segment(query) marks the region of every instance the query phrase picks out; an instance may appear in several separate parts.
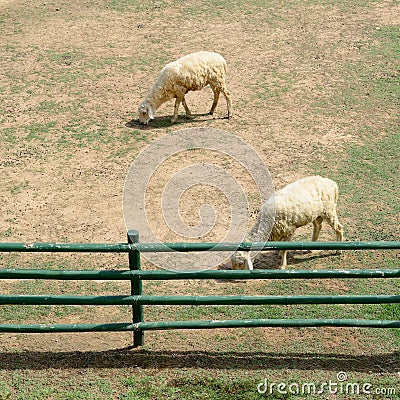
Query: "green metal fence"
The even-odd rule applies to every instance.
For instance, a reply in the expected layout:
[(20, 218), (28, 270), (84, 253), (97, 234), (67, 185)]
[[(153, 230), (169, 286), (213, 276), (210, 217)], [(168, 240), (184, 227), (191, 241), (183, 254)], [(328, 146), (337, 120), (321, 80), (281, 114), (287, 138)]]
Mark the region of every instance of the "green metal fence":
[(129, 280), (131, 284), (131, 295), (123, 296), (52, 295), (0, 295), (0, 305), (132, 305), (132, 322), (101, 324), (58, 324), (54, 325), (34, 324), (0, 324), (0, 332), (38, 333), (55, 332), (133, 331), (135, 348), (142, 345), (145, 330), (231, 328), (240, 327), (319, 327), (323, 326), (352, 327), (400, 328), (400, 321), (394, 320), (326, 319), (259, 319), (192, 321), (144, 321), (144, 306), (151, 305), (280, 305), (323, 304), (367, 304), (400, 303), (400, 295), (357, 295), (335, 296), (308, 295), (298, 296), (151, 296), (143, 294), (142, 280), (238, 279), (347, 279), (400, 278), (400, 269), (380, 270), (258, 270), (248, 271), (214, 270), (181, 271), (163, 270), (141, 270), (140, 253), (145, 252), (174, 251), (216, 251), (251, 250), (303, 250), (327, 250), (400, 249), (400, 242), (298, 242), (234, 243), (182, 243), (148, 244), (139, 243), (139, 235), (137, 231), (129, 231), (127, 244), (79, 244), (57, 243), (0, 243), (0, 252), (76, 252), (99, 253), (128, 253), (129, 270), (92, 270), (88, 271), (20, 269), (0, 269), (0, 279), (97, 280)]

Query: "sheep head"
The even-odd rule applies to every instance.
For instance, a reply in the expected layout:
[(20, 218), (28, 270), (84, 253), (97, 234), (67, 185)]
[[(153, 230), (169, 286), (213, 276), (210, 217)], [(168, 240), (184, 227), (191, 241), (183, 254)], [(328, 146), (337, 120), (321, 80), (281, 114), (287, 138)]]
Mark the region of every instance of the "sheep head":
[(138, 110), (138, 115), (140, 123), (147, 125), (148, 124), (150, 120), (154, 119), (153, 111), (151, 106), (146, 100), (139, 105)]
[(253, 264), (250, 256), (250, 252), (246, 251), (237, 251), (231, 256), (231, 260), (232, 268), (235, 270), (253, 270)]

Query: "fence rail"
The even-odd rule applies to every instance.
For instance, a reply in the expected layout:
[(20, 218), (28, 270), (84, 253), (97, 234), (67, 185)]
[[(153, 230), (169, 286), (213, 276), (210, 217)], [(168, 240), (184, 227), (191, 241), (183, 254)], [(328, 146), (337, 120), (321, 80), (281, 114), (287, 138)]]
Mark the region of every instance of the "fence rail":
[(76, 271), (70, 270), (52, 270), (10, 269), (0, 269), (0, 279), (37, 279), (60, 280), (130, 280), (134, 277), (144, 280), (158, 280), (217, 279), (225, 280), (240, 279), (353, 279), (376, 278), (400, 278), (400, 269), (352, 270), (254, 270), (250, 271), (246, 270), (212, 270), (190, 271), (154, 270), (80, 270)]
[(151, 296), (143, 294), (142, 281), (149, 280), (230, 279), (353, 279), (400, 278), (400, 269), (360, 270), (256, 270), (248, 271), (214, 270), (181, 271), (163, 270), (141, 270), (140, 253), (149, 252), (185, 252), (255, 250), (377, 250), (400, 249), (400, 241), (382, 242), (275, 242), (243, 243), (175, 243), (153, 244), (139, 243), (138, 231), (129, 231), (128, 236), (128, 243), (112, 244), (50, 243), (0, 243), (0, 252), (35, 252), (124, 253), (128, 254), (129, 270), (62, 270), (0, 269), (0, 279), (92, 280), (129, 280), (131, 284), (131, 294), (124, 296), (47, 295), (0, 295), (0, 305), (132, 305), (132, 322), (104, 324), (0, 324), (0, 332), (38, 333), (53, 332), (82, 332), (133, 331), (135, 347), (142, 345), (145, 330), (234, 328), (241, 327), (320, 327), (324, 326), (351, 327), (400, 328), (400, 321), (392, 320), (326, 319), (259, 319), (192, 321), (156, 321), (152, 322), (144, 320), (144, 306), (153, 305), (161, 306), (170, 305), (176, 306), (189, 305), (295, 305), (320, 304), (400, 304), (400, 295), (346, 295), (334, 296), (318, 295), (284, 296)]
[(134, 296), (81, 296), (77, 295), (73, 296), (63, 295), (0, 295), (0, 305), (80, 305), (264, 305), (268, 304), (273, 305), (293, 305), (316, 304), (377, 304), (400, 303), (400, 296), (396, 295), (340, 295), (336, 296), (324, 295), (284, 296), (173, 296), (148, 296), (144, 295)]
[[(212, 320), (190, 321), (166, 321), (127, 323), (89, 324), (57, 324), (53, 325), (31, 324), (14, 324), (0, 325), (0, 332), (7, 333), (44, 333), (101, 332), (126, 332), (143, 333), (145, 331), (164, 330), (179, 329), (201, 329), (234, 328), (271, 327), (346, 327), (381, 328), (400, 328), (400, 321), (382, 320), (337, 319), (244, 319), (242, 320)], [(135, 347), (141, 346), (134, 343)]]

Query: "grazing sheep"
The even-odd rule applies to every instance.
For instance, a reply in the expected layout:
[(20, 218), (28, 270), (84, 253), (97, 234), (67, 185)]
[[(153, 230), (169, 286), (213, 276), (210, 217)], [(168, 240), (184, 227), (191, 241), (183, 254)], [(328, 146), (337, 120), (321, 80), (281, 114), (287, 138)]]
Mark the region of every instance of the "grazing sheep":
[(154, 119), (154, 112), (164, 103), (176, 97), (173, 116), (170, 122), (175, 123), (178, 118), (178, 109), (181, 101), (185, 109), (187, 117), (191, 118), (191, 113), (185, 101), (185, 94), (191, 91), (200, 90), (209, 84), (214, 94), (214, 99), (211, 107), (210, 114), (213, 114), (217, 105), (221, 91), (226, 98), (228, 111), (228, 118), (232, 117), (232, 104), (229, 91), (226, 86), (225, 81), (227, 66), (225, 59), (219, 54), (212, 52), (201, 51), (187, 55), (177, 60), (166, 65), (159, 74), (155, 83), (148, 93), (144, 101), (139, 105), (138, 109), (139, 121), (144, 124), (148, 124), (149, 120)]
[[(257, 221), (247, 236), (247, 240), (256, 242), (271, 241), (290, 241), (296, 229), (311, 223), (313, 224), (312, 242), (317, 240), (324, 220), (330, 225), (335, 232), (337, 241), (343, 241), (343, 228), (338, 219), (337, 212), (338, 186), (333, 180), (317, 176), (310, 176), (291, 183), (279, 190), (262, 205)], [(238, 251), (231, 257), (232, 269), (254, 269), (249, 251)], [(281, 250), (282, 259), (280, 268), (284, 269), (287, 265), (287, 250)], [(337, 253), (341, 253), (340, 249)]]

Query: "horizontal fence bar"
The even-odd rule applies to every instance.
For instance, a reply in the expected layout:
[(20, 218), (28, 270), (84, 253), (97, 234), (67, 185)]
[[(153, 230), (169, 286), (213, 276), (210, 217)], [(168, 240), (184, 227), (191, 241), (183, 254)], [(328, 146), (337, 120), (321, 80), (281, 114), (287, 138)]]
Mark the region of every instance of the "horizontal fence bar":
[(0, 295), (0, 305), (112, 305), (282, 305), (327, 304), (373, 304), (400, 303), (400, 295), (341, 295), (337, 296), (329, 295), (268, 296), (154, 296), (144, 295), (122, 296), (93, 296), (71, 295)]
[(67, 333), (78, 332), (96, 332), (127, 331), (133, 331), (134, 327), (132, 323), (105, 323), (103, 324), (57, 324), (53, 325), (41, 324), (0, 324), (0, 333), (50, 333), (63, 332)]
[(23, 269), (0, 269), (0, 279), (37, 279), (70, 280), (130, 280), (134, 277), (138, 277), (142, 280), (176, 280), (199, 279), (216, 279), (220, 280), (229, 279), (336, 279), (341, 279), (388, 278), (400, 278), (400, 269), (382, 269), (360, 270), (251, 270), (200, 270), (192, 271), (178, 270), (174, 271), (170, 270), (105, 270), (101, 271), (95, 270), (80, 270), (76, 271), (68, 270), (45, 270)]
[(144, 331), (149, 330), (180, 329), (205, 329), (228, 328), (240, 328), (263, 327), (358, 327), (381, 328), (400, 328), (400, 321), (382, 320), (338, 319), (253, 319), (249, 320), (221, 320), (199, 321), (195, 321), (143, 322), (136, 324), (134, 328)]
[(28, 325), (26, 324), (0, 324), (0, 332), (17, 333), (43, 333), (66, 332), (94, 332), (117, 331), (139, 331), (177, 329), (205, 329), (228, 328), (276, 327), (354, 327), (377, 328), (400, 328), (400, 321), (380, 320), (340, 319), (251, 319), (249, 320), (220, 320), (198, 321), (170, 321), (129, 323), (95, 324), (59, 324), (55, 325), (37, 324)]
[(16, 242), (12, 243), (0, 243), (0, 252), (53, 252), (51, 253), (60, 252), (80, 252), (107, 253), (111, 252), (116, 253), (126, 253), (134, 249), (128, 244), (123, 243), (119, 244), (107, 244), (75, 243), (29, 243)]
[(400, 249), (400, 241), (364, 241), (362, 242), (267, 242), (219, 243), (156, 243), (152, 244), (146, 243), (139, 243), (136, 248), (141, 252), (169, 252), (174, 251), (181, 252), (204, 251), (221, 251), (250, 250), (254, 251), (269, 250), (355, 250), (378, 249)]
[(126, 253), (133, 250), (137, 250), (141, 252), (187, 252), (251, 250), (257, 251), (264, 250), (333, 250), (400, 249), (400, 241), (365, 241), (361, 242), (255, 242), (251, 243), (247, 242), (241, 243), (193, 243), (189, 242), (173, 243), (145, 243), (129, 244), (123, 243), (115, 244), (51, 243), (0, 243), (0, 252), (82, 252), (107, 253), (111, 252), (120, 253)]

